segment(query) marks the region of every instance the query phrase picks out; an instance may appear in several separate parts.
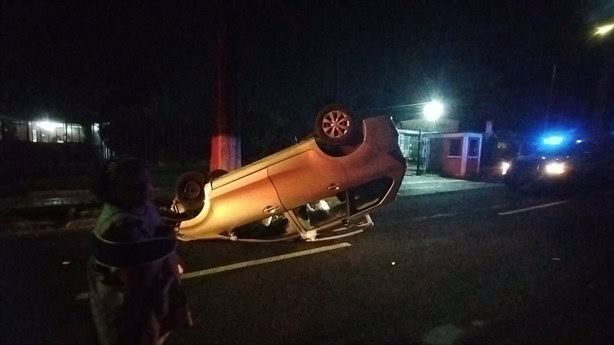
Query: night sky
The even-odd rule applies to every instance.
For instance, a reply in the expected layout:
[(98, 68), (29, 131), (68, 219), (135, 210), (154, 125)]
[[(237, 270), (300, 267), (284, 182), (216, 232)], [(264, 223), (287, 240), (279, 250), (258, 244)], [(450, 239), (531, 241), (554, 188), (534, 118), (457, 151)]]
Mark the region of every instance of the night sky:
[[(547, 105), (553, 66), (558, 65), (550, 113), (553, 120), (580, 123), (590, 118), (601, 66), (611, 55), (612, 43), (596, 42), (591, 33), (594, 24), (614, 13), (612, 1), (292, 1), (228, 1), (232, 68), (235, 76), (233, 85), (237, 110), (244, 117), (243, 122), (257, 124), (268, 118), (284, 118), (280, 122), (292, 128), (290, 135), (299, 135), (302, 127), (310, 126), (318, 108), (337, 99), (359, 112), (439, 98), (445, 102), (449, 117), (460, 120), (464, 128), (481, 130), (485, 120), (494, 120), (495, 129), (527, 129), (542, 121)], [(3, 1), (0, 10), (1, 60), (0, 113), (19, 118), (31, 118), (40, 112), (67, 119), (104, 119), (117, 99), (133, 97), (146, 107), (153, 103), (165, 109), (164, 115), (183, 122), (206, 122), (211, 113), (214, 70), (213, 56), (217, 18), (214, 2), (155, 2), (117, 1), (111, 2)], [(399, 118), (418, 116), (417, 111), (393, 114)]]

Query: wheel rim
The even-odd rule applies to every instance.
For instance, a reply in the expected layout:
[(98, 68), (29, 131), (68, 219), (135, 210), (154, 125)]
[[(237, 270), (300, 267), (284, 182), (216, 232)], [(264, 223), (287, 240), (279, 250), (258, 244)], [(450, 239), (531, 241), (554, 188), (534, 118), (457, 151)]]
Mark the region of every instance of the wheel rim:
[(322, 129), (325, 134), (329, 137), (334, 138), (340, 138), (344, 136), (349, 132), (351, 123), (350, 116), (344, 112), (339, 110), (331, 111), (324, 115), (322, 122)]
[(190, 200), (198, 198), (201, 192), (201, 188), (199, 184), (198, 183), (194, 181), (189, 181), (184, 188), (184, 196)]

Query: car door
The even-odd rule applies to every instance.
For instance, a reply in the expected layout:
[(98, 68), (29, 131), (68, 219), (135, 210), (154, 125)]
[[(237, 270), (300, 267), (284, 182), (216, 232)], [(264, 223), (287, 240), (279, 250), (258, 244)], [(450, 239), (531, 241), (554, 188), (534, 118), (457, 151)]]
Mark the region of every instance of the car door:
[(290, 209), (334, 195), (340, 191), (344, 190), (347, 183), (347, 179), (345, 171), (341, 163), (319, 151), (311, 149), (273, 165), (268, 168), (269, 176), (285, 209)]
[(221, 186), (212, 190), (210, 196), (211, 206), (211, 210), (218, 223), (230, 228), (265, 218), (272, 215), (285, 212), (272, 183), (267, 174), (267, 169), (262, 169), (227, 184)]

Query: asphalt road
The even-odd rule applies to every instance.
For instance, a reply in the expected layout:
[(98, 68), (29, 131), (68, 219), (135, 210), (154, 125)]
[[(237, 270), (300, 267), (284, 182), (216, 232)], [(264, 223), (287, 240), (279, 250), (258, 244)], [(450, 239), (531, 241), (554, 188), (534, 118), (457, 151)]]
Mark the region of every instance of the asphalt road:
[[(190, 344), (614, 344), (614, 302), (612, 264), (614, 192), (605, 189), (574, 197), (522, 197), (496, 187), (436, 194), (401, 196), (397, 202), (373, 214), (375, 227), (359, 235), (331, 242), (256, 244), (221, 242), (191, 242), (181, 244), (180, 250), (193, 277), (184, 281), (195, 319), (195, 327), (173, 333), (167, 343), (171, 345)], [(87, 234), (76, 232), (34, 238), (0, 239), (0, 257), (3, 263), (0, 282), (0, 344), (92, 344), (93, 331), (87, 303), (80, 294), (86, 290), (84, 267), (88, 254)]]

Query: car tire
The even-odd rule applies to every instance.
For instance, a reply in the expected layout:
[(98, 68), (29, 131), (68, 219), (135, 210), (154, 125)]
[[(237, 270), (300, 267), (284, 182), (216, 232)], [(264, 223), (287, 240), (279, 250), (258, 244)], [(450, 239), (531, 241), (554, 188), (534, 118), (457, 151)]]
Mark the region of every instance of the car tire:
[(505, 186), (510, 190), (514, 192), (517, 192), (518, 190), (518, 185), (516, 179), (515, 179), (511, 176), (509, 174), (505, 176), (504, 181)]
[(204, 202), (205, 196), (204, 186), (205, 184), (205, 176), (199, 172), (193, 171), (182, 174), (178, 179), (175, 190), (177, 199), (187, 208), (196, 207)]
[(349, 143), (356, 135), (359, 130), (360, 122), (349, 110), (345, 105), (334, 103), (336, 104), (330, 104), (322, 108), (316, 117), (315, 127), (318, 138), (329, 144), (341, 145)]
[(537, 183), (530, 177), (525, 177), (519, 181), (518, 182), (517, 186), (517, 190), (520, 194), (527, 195), (532, 195), (536, 193), (538, 189), (537, 187)]
[(526, 176), (520, 177), (519, 176), (507, 175), (504, 181), (507, 188), (512, 191), (522, 194), (532, 194), (535, 190), (535, 183), (531, 179), (531, 178)]

